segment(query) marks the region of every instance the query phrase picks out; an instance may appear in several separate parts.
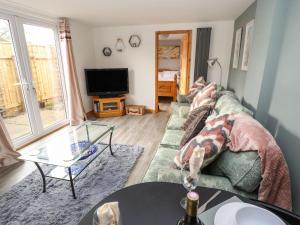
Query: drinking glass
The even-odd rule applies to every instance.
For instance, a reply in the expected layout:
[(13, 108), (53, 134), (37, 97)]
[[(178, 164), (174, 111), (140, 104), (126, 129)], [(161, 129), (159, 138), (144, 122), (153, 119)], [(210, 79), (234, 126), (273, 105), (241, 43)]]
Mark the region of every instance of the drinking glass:
[[(186, 169), (185, 169), (188, 164), (189, 163), (185, 163), (181, 168), (181, 175), (182, 183), (184, 187), (188, 192), (187, 193), (192, 191), (196, 189), (197, 186), (196, 183), (198, 179), (199, 178), (192, 178)], [(180, 204), (185, 210), (186, 206), (186, 197), (187, 196), (183, 197), (181, 201), (180, 200)]]

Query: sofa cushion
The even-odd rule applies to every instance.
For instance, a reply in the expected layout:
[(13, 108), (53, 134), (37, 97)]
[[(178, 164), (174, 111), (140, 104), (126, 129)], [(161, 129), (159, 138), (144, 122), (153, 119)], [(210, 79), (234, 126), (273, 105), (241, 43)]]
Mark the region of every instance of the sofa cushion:
[(209, 108), (203, 109), (205, 110), (200, 111), (196, 118), (196, 119), (193, 120), (185, 130), (185, 133), (181, 140), (180, 144), (180, 148), (181, 148), (188, 142), (198, 134), (202, 130), (205, 125), (206, 118), (208, 117), (210, 110), (209, 112)]
[(193, 124), (194, 120), (196, 120), (199, 116), (200, 114), (200, 116), (208, 112), (209, 111), (211, 111), (211, 106), (206, 104), (203, 105), (194, 110), (190, 113), (189, 114), (186, 120), (183, 125), (183, 129), (186, 130), (187, 130), (187, 128)]
[(184, 131), (182, 130), (166, 130), (166, 131), (161, 142), (161, 146), (169, 148), (173, 148), (174, 149), (179, 150), (180, 142), (184, 134)]
[(208, 98), (215, 99), (216, 97), (216, 91), (217, 85), (214, 83), (210, 83), (210, 84), (197, 93), (197, 94), (193, 100), (192, 104), (191, 105), (190, 112), (191, 112), (195, 109), (203, 105), (203, 100), (208, 99)]
[(259, 157), (256, 151), (240, 152), (232, 152), (228, 150), (223, 152), (213, 166), (219, 168), (223, 172), (226, 177), (228, 177), (234, 187), (244, 191), (251, 192), (255, 191), (259, 187), (261, 179), (261, 162)]
[(210, 83), (210, 84), (197, 93), (190, 107), (190, 111), (187, 119), (183, 127), (184, 130), (192, 123), (194, 119), (196, 119), (198, 114), (203, 110), (203, 107), (208, 107), (209, 109), (213, 108), (216, 102), (215, 103), (216, 93), (216, 84), (212, 83)]
[(178, 151), (173, 149), (167, 148), (165, 148), (161, 146), (159, 146), (157, 151), (143, 179), (143, 182), (147, 182), (156, 181), (158, 180), (157, 174), (158, 176), (158, 171), (165, 168), (170, 168), (171, 164), (172, 164), (172, 160), (176, 154), (177, 152)]
[(217, 116), (221, 116), (226, 114), (230, 114), (239, 113), (243, 111), (244, 112), (248, 113), (249, 115), (253, 115), (253, 112), (248, 109), (241, 104), (236, 98), (226, 94), (227, 95), (222, 95), (217, 101), (216, 103), (212, 114), (208, 119), (209, 120), (216, 118)]
[(190, 111), (190, 106), (180, 106), (179, 109), (179, 117), (183, 118), (187, 118)]
[(172, 114), (170, 118), (167, 125), (166, 129), (171, 130), (182, 130), (183, 128), (183, 124), (185, 123), (186, 119), (184, 118), (182, 118), (175, 114)]
[(205, 126), (198, 135), (190, 140), (181, 150), (174, 159), (176, 166), (180, 168), (184, 166), (188, 167), (190, 158), (192, 155), (194, 150), (198, 148), (204, 148), (205, 154), (203, 163), (202, 168), (209, 164), (220, 154), (223, 149), (224, 144), (226, 144), (232, 128), (233, 122), (233, 117), (229, 115), (224, 115), (208, 122), (207, 122)]
[(177, 96), (177, 102), (180, 103), (189, 103), (188, 98), (187, 100), (187, 95), (183, 95), (179, 94)]
[(196, 95), (197, 95), (198, 92), (203, 89), (206, 85), (206, 83), (203, 77), (202, 76), (200, 77), (194, 82), (189, 91), (187, 97), (186, 95), (187, 100), (191, 103)]
[[(239, 190), (235, 188), (231, 185), (231, 183), (228, 178), (219, 176), (208, 175), (204, 174), (200, 174), (198, 179), (196, 183), (198, 187), (199, 186), (213, 188), (219, 189), (231, 192), (248, 198), (257, 199), (257, 193), (255, 192), (250, 193)], [(182, 181), (181, 171), (179, 170), (168, 168), (164, 168), (158, 171), (158, 181), (163, 182), (180, 183), (181, 185)], [(184, 172), (187, 173), (189, 172)]]
[(189, 103), (185, 103), (171, 102), (171, 107), (173, 116), (175, 113), (175, 115), (179, 115), (179, 107), (182, 106), (188, 106), (189, 108), (190, 104)]

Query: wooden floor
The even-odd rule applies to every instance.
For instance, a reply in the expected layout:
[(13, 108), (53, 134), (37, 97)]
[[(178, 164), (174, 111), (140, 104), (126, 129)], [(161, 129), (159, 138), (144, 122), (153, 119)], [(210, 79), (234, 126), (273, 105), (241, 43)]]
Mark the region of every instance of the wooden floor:
[[(163, 136), (168, 119), (171, 112), (166, 111), (153, 114), (147, 114), (143, 116), (127, 116), (111, 118), (99, 119), (104, 123), (110, 123), (118, 126), (114, 133), (113, 139), (113, 143), (120, 144), (134, 145), (138, 145), (144, 147), (144, 151), (142, 155), (138, 160), (128, 180), (126, 186), (130, 185), (135, 184), (140, 182), (144, 175), (156, 151), (157, 147), (161, 140)], [(12, 186), (20, 181), (34, 170), (36, 169), (33, 163), (25, 162), (18, 166), (1, 175), (0, 178), (0, 192), (5, 192), (9, 190)]]

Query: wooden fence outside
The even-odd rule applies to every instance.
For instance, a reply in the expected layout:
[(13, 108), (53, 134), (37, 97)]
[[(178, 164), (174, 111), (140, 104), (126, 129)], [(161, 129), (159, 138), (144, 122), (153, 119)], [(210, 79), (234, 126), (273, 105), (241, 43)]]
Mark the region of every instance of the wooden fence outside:
[[(37, 98), (39, 102), (48, 102), (56, 98), (61, 97), (62, 93), (60, 75), (55, 46), (47, 45), (28, 45), (28, 52), (30, 59), (32, 78), (33, 83), (36, 89)], [(11, 43), (4, 42), (0, 42), (0, 110), (4, 109), (7, 115), (15, 114), (24, 110), (22, 92), (19, 84), (19, 79), (16, 67), (16, 61)]]

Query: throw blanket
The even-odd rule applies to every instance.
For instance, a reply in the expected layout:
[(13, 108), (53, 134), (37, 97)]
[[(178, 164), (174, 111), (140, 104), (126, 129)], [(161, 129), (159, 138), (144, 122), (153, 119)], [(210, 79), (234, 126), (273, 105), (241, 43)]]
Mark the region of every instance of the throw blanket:
[(288, 210), (292, 210), (291, 189), (290, 178), (287, 164), (281, 151), (281, 150), (272, 136), (260, 123), (244, 112), (234, 115), (235, 121), (230, 136), (229, 149), (234, 152), (256, 150), (261, 160), (261, 170), (262, 178), (258, 193), (258, 199), (265, 202), (275, 205)]

